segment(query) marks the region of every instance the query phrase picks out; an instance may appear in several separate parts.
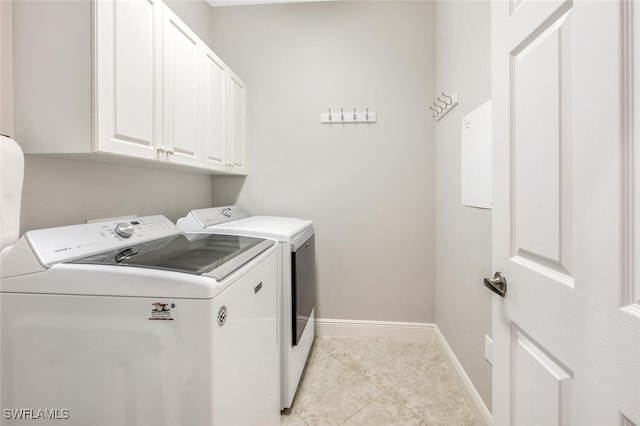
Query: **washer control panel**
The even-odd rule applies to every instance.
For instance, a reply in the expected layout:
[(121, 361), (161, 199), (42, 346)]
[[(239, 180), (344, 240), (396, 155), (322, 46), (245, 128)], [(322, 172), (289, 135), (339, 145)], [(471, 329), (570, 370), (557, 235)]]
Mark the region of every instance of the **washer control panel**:
[(163, 216), (158, 215), (115, 221), (108, 221), (75, 225), (63, 227), (31, 231), (26, 233), (25, 237), (42, 265), (48, 267), (54, 264), (71, 260), (135, 244), (180, 234), (182, 233), (170, 220)]
[(116, 225), (115, 232), (120, 236), (124, 238), (128, 238), (132, 236), (135, 232), (135, 228), (133, 224), (129, 222), (121, 222)]

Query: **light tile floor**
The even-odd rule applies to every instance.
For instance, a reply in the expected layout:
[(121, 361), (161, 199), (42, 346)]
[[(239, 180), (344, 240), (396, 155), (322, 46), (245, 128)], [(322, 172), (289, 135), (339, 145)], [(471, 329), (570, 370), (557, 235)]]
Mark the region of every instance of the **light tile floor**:
[(475, 425), (477, 421), (471, 411), (435, 342), (381, 338), (320, 337), (315, 340), (292, 407), (281, 414), (281, 424), (297, 426), (343, 425), (452, 425)]

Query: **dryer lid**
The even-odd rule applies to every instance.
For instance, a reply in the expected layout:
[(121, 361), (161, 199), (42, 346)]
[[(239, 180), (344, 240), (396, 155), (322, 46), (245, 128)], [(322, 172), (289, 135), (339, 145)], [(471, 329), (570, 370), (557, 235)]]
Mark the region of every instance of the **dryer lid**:
[(314, 234), (312, 221), (303, 219), (288, 217), (262, 216), (252, 216), (247, 218), (225, 223), (213, 227), (207, 228), (211, 232), (230, 234), (247, 235), (263, 238), (273, 238), (280, 242), (290, 242), (298, 239), (304, 234)]
[(251, 216), (239, 206), (227, 206), (193, 210), (186, 216), (178, 220), (177, 224), (179, 228), (188, 233), (195, 232), (195, 233), (208, 232), (223, 234), (246, 235), (262, 238), (270, 238), (282, 242), (291, 242), (302, 238), (306, 239), (310, 235), (314, 233), (312, 221), (290, 217), (264, 216)]

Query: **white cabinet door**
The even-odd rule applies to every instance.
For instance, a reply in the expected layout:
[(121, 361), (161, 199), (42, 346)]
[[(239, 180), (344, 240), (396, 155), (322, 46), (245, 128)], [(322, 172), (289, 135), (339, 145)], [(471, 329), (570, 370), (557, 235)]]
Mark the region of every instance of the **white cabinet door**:
[(213, 170), (224, 171), (226, 170), (225, 158), (227, 154), (226, 127), (226, 89), (227, 67), (211, 50), (205, 47), (203, 74), (203, 95), (204, 99), (203, 110), (203, 127), (204, 135), (203, 139), (204, 147), (204, 166)]
[(228, 125), (227, 130), (227, 146), (228, 152), (226, 161), (228, 167), (228, 171), (238, 174), (243, 174), (247, 172), (246, 159), (246, 152), (247, 138), (246, 134), (247, 112), (247, 92), (245, 83), (232, 71), (228, 69), (227, 91), (228, 89), (227, 102), (227, 112), (228, 116), (227, 121)]
[(495, 269), (504, 273), (508, 285), (505, 297), (493, 296), (493, 419), (495, 426), (522, 425), (640, 425), (640, 299), (638, 265), (634, 265), (634, 223), (633, 200), (639, 196), (640, 187), (634, 188), (635, 165), (630, 158), (634, 150), (634, 104), (637, 109), (639, 97), (633, 98), (634, 85), (638, 85), (638, 39), (632, 40), (640, 22), (635, 1), (528, 1), (492, 2), (494, 194), (493, 217), (493, 261)]
[(199, 89), (200, 81), (200, 71), (202, 55), (202, 42), (175, 14), (165, 7), (164, 12), (163, 62), (164, 98), (164, 145), (167, 154), (166, 159), (171, 162), (198, 166), (202, 164), (201, 122), (200, 118), (201, 110), (201, 98)]
[(105, 0), (96, 2), (95, 34), (96, 110), (97, 108), (95, 151), (124, 154), (130, 156), (153, 159), (157, 157), (156, 147), (161, 145), (161, 116), (162, 100), (161, 74), (162, 2), (154, 0), (136, 0), (126, 1)]

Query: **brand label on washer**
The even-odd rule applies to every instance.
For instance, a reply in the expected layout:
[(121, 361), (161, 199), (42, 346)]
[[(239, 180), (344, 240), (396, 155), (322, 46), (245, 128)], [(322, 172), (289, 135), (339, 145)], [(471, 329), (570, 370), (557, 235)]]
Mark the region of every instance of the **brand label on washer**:
[(174, 311), (173, 311), (176, 306), (177, 305), (174, 303), (156, 302), (151, 304), (151, 308), (150, 315), (147, 320), (152, 320), (171, 321), (175, 319)]

